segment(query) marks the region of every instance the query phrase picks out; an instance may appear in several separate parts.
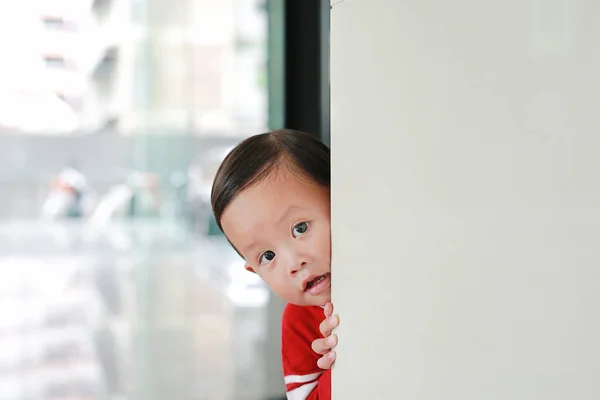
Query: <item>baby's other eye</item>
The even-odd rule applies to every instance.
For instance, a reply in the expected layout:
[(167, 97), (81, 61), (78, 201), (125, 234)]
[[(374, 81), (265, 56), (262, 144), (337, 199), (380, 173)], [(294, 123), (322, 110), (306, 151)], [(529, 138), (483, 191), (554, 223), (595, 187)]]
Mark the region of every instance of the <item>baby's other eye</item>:
[(296, 238), (302, 236), (308, 229), (308, 224), (305, 222), (303, 222), (298, 224), (293, 228), (292, 233), (295, 239)]
[(259, 259), (260, 264), (266, 263), (271, 261), (275, 258), (275, 254), (273, 251), (267, 250), (269, 251), (265, 251), (260, 257), (260, 261)]

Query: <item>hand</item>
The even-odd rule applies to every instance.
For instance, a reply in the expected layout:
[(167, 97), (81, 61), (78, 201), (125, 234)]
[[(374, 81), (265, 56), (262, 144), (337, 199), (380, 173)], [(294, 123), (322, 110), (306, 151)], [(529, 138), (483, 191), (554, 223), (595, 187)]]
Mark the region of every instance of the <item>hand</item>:
[(325, 320), (320, 325), (320, 332), (325, 337), (314, 340), (312, 344), (312, 349), (318, 354), (324, 355), (318, 360), (317, 365), (322, 369), (329, 369), (335, 361), (336, 354), (332, 349), (337, 345), (338, 341), (337, 335), (332, 334), (332, 330), (337, 327), (339, 323), (339, 319), (338, 315), (333, 315), (333, 305), (329, 302), (325, 307)]

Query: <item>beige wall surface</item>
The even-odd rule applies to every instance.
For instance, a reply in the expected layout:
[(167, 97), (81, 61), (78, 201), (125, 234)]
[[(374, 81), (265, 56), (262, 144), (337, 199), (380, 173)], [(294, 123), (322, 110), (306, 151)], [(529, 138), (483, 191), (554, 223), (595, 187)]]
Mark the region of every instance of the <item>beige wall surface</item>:
[(334, 304), (340, 316), (338, 356), (334, 372), (333, 399), (441, 399), (448, 400), (600, 399), (600, 229), (600, 52), (596, 43), (600, 33), (600, 4), (591, 0), (506, 1), (490, 2), (471, 0), (347, 0), (334, 3), (331, 16), (332, 160), (332, 191)]

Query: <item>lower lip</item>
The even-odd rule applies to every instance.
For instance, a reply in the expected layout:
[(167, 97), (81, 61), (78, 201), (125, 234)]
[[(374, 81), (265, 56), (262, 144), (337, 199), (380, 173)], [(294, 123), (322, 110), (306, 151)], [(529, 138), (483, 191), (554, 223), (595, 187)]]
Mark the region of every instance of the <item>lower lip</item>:
[(317, 284), (311, 287), (310, 289), (306, 290), (306, 293), (313, 295), (318, 295), (330, 286), (331, 279), (330, 278), (330, 274), (327, 274), (326, 277)]

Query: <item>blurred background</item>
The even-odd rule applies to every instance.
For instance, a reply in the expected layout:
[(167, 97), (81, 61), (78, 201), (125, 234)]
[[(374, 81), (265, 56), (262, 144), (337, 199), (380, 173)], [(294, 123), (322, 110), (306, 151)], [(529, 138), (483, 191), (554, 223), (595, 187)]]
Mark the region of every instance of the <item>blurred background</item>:
[(328, 108), (327, 31), (329, 4), (323, 1), (245, 0), (22, 0), (18, 2), (0, 1), (0, 305), (0, 400), (157, 399), (256, 400), (283, 396), (283, 383), (280, 376), (278, 324), (281, 305), (253, 275), (244, 271), (243, 263), (218, 232), (210, 211), (210, 188), (217, 166), (233, 145), (248, 136), (274, 128), (288, 127), (310, 131), (328, 140)]

